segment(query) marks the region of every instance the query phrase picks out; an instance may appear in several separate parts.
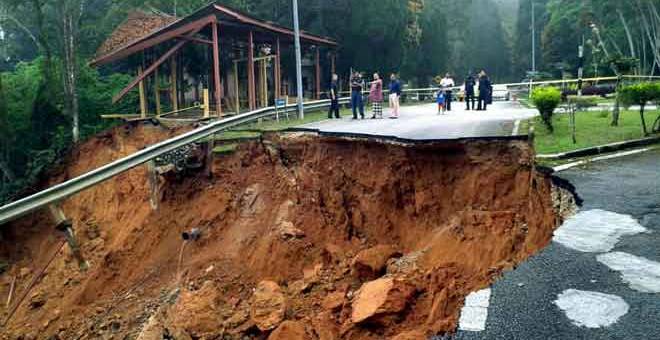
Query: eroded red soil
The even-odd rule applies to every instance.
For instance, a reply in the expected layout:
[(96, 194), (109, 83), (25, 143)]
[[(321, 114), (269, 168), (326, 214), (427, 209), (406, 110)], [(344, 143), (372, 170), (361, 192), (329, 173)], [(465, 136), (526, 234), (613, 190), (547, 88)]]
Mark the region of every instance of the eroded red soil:
[[(284, 133), (242, 146), (233, 154), (216, 160), (212, 181), (200, 175), (162, 178), (162, 195), (158, 211), (151, 211), (146, 170), (140, 167), (67, 200), (62, 209), (72, 218), (90, 269), (81, 273), (67, 248), (60, 254), (3, 331), (5, 338), (118, 339), (161, 339), (168, 336), (178, 339), (241, 339), (245, 336), (260, 339), (410, 339), (454, 330), (465, 295), (488, 285), (503, 271), (511, 268), (548, 244), (559, 219), (553, 206), (551, 179), (533, 169), (533, 149), (524, 141), (473, 141), (407, 145), (387, 142)], [(17, 295), (54, 250), (58, 238), (47, 215), (41, 213), (3, 227), (2, 255), (12, 266), (1, 278), (0, 297), (6, 298), (12, 278), (17, 276)], [(53, 182), (57, 182), (106, 163), (174, 133), (155, 128), (138, 127), (127, 133), (120, 130), (84, 143)], [(200, 227), (202, 238), (184, 245), (180, 233)]]

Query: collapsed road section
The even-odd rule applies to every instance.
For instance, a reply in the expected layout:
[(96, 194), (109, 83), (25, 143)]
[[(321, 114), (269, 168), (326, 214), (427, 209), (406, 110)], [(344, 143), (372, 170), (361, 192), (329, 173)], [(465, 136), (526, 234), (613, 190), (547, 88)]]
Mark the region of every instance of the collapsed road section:
[[(556, 227), (575, 206), (570, 186), (535, 168), (533, 147), (524, 139), (502, 139), (414, 142), (353, 136), (323, 136), (308, 132), (291, 132), (267, 135), (215, 160), (212, 180), (200, 172), (158, 176), (159, 193), (155, 199), (150, 191), (147, 168), (137, 168), (68, 199), (61, 208), (72, 221), (89, 269), (81, 271), (72, 252), (58, 241), (47, 213), (35, 213), (2, 228), (0, 255), (7, 266), (1, 277), (0, 296), (9, 298), (2, 317), (8, 321), (1, 331), (8, 338), (96, 339), (100, 338), (175, 339), (414, 339), (454, 331), (466, 295), (489, 285), (504, 271), (512, 268), (548, 244)], [(53, 173), (47, 184), (58, 183), (172, 135), (160, 127), (117, 128), (80, 146), (62, 168)], [(10, 319), (5, 318), (34, 275), (54, 254), (58, 254)]]

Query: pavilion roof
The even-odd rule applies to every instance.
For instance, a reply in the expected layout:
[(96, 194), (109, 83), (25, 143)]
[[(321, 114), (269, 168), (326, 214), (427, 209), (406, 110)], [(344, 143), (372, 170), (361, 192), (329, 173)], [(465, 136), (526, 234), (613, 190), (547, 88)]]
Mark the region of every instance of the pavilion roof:
[(116, 28), (112, 33), (101, 45), (97, 50), (96, 55), (98, 57), (108, 54), (124, 46), (148, 35), (178, 20), (177, 18), (163, 13), (153, 12), (148, 12), (137, 10), (129, 13), (127, 19)]
[[(210, 3), (187, 17), (178, 19), (173, 17), (157, 13), (151, 14), (140, 12), (131, 16), (121, 25), (115, 31), (100, 47), (95, 58), (90, 65), (101, 65), (124, 59), (136, 53), (171, 39), (179, 38), (198, 23), (204, 24), (214, 17), (220, 25), (221, 35), (237, 35), (251, 31), (255, 33), (255, 41), (273, 41), (277, 38), (281, 38), (285, 41), (293, 41), (294, 33), (292, 29), (270, 22), (262, 20), (226, 6), (214, 3)], [(337, 43), (333, 39), (301, 31), (301, 42), (309, 44), (336, 47)]]

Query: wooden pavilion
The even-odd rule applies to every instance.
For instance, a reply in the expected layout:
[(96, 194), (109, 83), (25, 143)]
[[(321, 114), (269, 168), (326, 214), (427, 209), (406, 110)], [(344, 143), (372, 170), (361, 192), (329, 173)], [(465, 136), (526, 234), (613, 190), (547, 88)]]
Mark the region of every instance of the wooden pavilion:
[[(139, 90), (140, 106), (140, 115), (145, 118), (149, 112), (157, 114), (177, 113), (199, 107), (207, 118), (212, 112), (222, 117), (223, 113), (235, 113), (273, 105), (275, 100), (285, 98), (296, 89), (292, 81), (294, 68), (285, 71), (282, 67), (283, 49), (293, 50), (294, 38), (293, 30), (276, 24), (258, 19), (223, 5), (212, 3), (184, 18), (177, 18), (161, 13), (134, 12), (127, 18), (100, 47), (95, 58), (90, 64), (96, 66), (112, 64), (114, 68), (126, 70), (130, 68), (136, 70), (136, 77), (122, 90), (113, 97), (113, 102), (119, 101), (136, 86)], [(301, 32), (301, 43), (303, 50), (306, 80), (305, 91), (308, 97), (321, 98), (322, 74), (335, 73), (336, 42), (329, 38)]]

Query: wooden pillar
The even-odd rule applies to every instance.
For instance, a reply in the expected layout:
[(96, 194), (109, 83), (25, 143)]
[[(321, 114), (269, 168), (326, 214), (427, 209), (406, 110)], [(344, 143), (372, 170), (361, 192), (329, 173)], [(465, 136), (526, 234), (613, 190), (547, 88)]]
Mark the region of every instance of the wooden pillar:
[(268, 107), (268, 94), (267, 71), (267, 63), (268, 59), (265, 58), (259, 61), (259, 70), (260, 74), (259, 79), (260, 79), (259, 83), (260, 101), (260, 107)]
[(315, 61), (315, 70), (316, 92), (316, 98), (317, 100), (321, 98), (321, 83), (320, 56), (320, 47), (316, 46)]
[[(139, 89), (139, 93), (140, 109), (141, 118), (146, 118), (147, 116), (147, 105), (146, 92), (145, 87), (144, 80), (141, 80), (138, 85)], [(139, 64), (138, 69), (138, 75), (141, 76), (143, 72), (143, 66)]]
[(336, 55), (333, 51), (331, 54), (331, 70), (332, 74), (336, 74)]
[(214, 22), (212, 25), (213, 47), (213, 51), (214, 75), (213, 74), (214, 82), (214, 92), (217, 110), (217, 115), (222, 116), (221, 90), (220, 77), (220, 66), (219, 47), (218, 28), (218, 24)]
[(159, 115), (162, 113), (160, 97), (160, 86), (158, 68), (154, 71), (154, 91), (156, 110), (156, 114)]
[(276, 54), (274, 68), (274, 83), (275, 99), (277, 100), (281, 95), (281, 56), (280, 39), (281, 38), (277, 37), (276, 42)]
[(170, 62), (171, 69), (170, 88), (170, 95), (172, 106), (172, 111), (179, 111), (178, 105), (177, 84), (177, 71), (176, 54), (171, 57)]
[(204, 118), (208, 118), (210, 115), (210, 107), (209, 90), (206, 88), (204, 88), (203, 91), (203, 106), (204, 106), (203, 110)]
[(239, 75), (238, 62), (234, 60), (234, 70), (235, 90), (235, 100), (236, 114), (240, 113), (240, 92)]
[(256, 108), (255, 80), (254, 63), (254, 45), (253, 32), (250, 30), (248, 38), (248, 55), (247, 59), (248, 83), (249, 110), (255, 110)]

